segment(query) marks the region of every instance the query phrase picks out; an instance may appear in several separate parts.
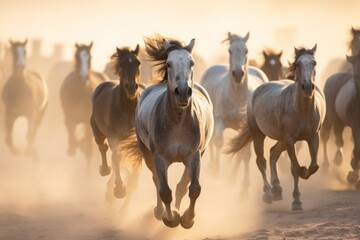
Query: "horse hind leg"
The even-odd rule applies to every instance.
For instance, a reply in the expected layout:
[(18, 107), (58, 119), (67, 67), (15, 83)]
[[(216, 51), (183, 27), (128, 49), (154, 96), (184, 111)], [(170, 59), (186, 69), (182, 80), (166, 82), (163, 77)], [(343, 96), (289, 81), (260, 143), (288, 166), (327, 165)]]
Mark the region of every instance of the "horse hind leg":
[(120, 174), (120, 161), (122, 157), (120, 151), (117, 146), (118, 144), (116, 143), (115, 145), (111, 146), (112, 154), (112, 162), (113, 170), (115, 175), (115, 179), (114, 196), (119, 199), (121, 199), (125, 197), (126, 195), (126, 188)]
[(360, 189), (360, 181), (358, 181), (359, 177), (360, 161), (360, 129), (356, 129), (356, 127), (354, 127), (353, 126), (352, 131), (354, 142), (353, 159), (352, 157), (351, 163), (352, 171), (349, 171), (347, 178), (347, 181), (351, 184), (355, 184), (355, 188)]
[(74, 156), (76, 152), (77, 144), (77, 140), (75, 134), (76, 126), (77, 124), (72, 121), (70, 120), (72, 119), (67, 119), (65, 120), (65, 124), (68, 134), (68, 144), (67, 155), (70, 156)]
[(326, 119), (325, 119), (324, 123), (321, 129), (321, 132), (320, 132), (323, 145), (323, 152), (324, 158), (323, 163), (322, 165), (324, 169), (328, 169), (329, 167), (329, 160), (327, 146), (328, 141), (330, 137), (331, 129), (332, 131), (332, 126), (328, 126), (330, 125)]
[(81, 139), (79, 146), (80, 149), (83, 153), (87, 162), (87, 172), (90, 172), (91, 160), (93, 153), (92, 144), (93, 146), (92, 138), (92, 134), (91, 127), (87, 125), (85, 129), (85, 134), (83, 138), (84, 139)]
[(195, 203), (200, 194), (201, 190), (201, 187), (199, 182), (200, 164), (200, 153), (197, 153), (189, 162), (188, 166), (189, 170), (189, 174), (191, 181), (189, 188), (189, 192), (190, 204), (188, 208), (183, 214), (181, 218), (181, 226), (186, 229), (188, 229), (192, 227), (194, 223), (195, 211)]
[(101, 176), (106, 176), (110, 174), (111, 170), (112, 169), (108, 166), (106, 153), (108, 149), (108, 146), (105, 141), (106, 137), (100, 130), (97, 125), (93, 118), (91, 118), (90, 123), (93, 133), (93, 135), (98, 146), (101, 154), (102, 165), (100, 165), (99, 170)]
[(282, 152), (286, 149), (286, 145), (282, 142), (278, 141), (270, 150), (270, 162), (271, 176), (272, 192), (272, 200), (277, 201), (282, 200), (282, 188), (280, 184), (280, 181), (278, 177), (277, 168), (277, 163), (280, 156)]
[(175, 206), (178, 210), (180, 209), (180, 205), (182, 200), (186, 193), (188, 188), (188, 185), (190, 182), (189, 170), (188, 167), (185, 167), (183, 174), (181, 178), (181, 179), (177, 185), (176, 189), (176, 193)]
[(335, 142), (337, 146), (337, 150), (335, 155), (334, 160), (335, 165), (340, 166), (343, 160), (343, 147), (344, 143), (342, 135), (345, 126), (338, 120), (335, 120), (334, 129), (335, 138)]

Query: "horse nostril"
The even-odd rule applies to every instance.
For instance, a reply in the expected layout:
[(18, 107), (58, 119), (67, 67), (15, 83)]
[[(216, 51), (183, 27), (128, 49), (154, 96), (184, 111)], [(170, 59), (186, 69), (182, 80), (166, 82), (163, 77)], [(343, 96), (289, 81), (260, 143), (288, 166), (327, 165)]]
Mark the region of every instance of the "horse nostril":
[(315, 84), (312, 83), (312, 90), (316, 89), (315, 88)]
[(192, 89), (190, 87), (187, 92), (188, 97), (191, 97), (192, 95)]
[(174, 93), (177, 97), (178, 96), (180, 95), (179, 89), (178, 91), (178, 88), (175, 88)]
[(235, 70), (232, 71), (232, 76), (235, 76)]
[(137, 91), (138, 88), (138, 84), (135, 84), (135, 88)]
[(128, 89), (129, 87), (128, 83), (125, 83), (125, 88)]
[(302, 90), (306, 89), (305, 88), (305, 84), (302, 83), (301, 86)]

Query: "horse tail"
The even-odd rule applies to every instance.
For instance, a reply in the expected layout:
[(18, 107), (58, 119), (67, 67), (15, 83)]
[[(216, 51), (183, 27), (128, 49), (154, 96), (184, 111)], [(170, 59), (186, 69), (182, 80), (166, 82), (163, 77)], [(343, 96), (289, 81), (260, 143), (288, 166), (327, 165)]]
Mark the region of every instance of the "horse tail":
[(252, 139), (249, 127), (247, 121), (242, 121), (244, 122), (241, 122), (240, 130), (236, 136), (230, 140), (229, 147), (229, 148), (225, 150), (225, 153), (228, 154), (235, 154), (245, 147), (246, 146), (252, 141)]
[(138, 141), (135, 131), (134, 127), (131, 131), (131, 133), (126, 139), (121, 142), (120, 146), (120, 150), (124, 157), (132, 164), (134, 169), (140, 169), (143, 157)]

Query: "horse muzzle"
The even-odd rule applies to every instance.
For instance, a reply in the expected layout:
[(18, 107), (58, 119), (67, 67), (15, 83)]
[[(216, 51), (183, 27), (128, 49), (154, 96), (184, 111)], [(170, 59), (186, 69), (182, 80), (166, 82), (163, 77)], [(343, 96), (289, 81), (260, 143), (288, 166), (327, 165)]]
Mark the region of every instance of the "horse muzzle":
[(183, 86), (179, 87), (176, 87), (174, 91), (175, 96), (177, 104), (179, 107), (184, 108), (188, 106), (192, 95), (192, 88), (191, 88), (187, 86)]
[(301, 88), (304, 96), (310, 98), (313, 96), (315, 87), (315, 84), (311, 83), (309, 84), (301, 84)]
[(244, 72), (240, 70), (239, 71), (235, 70), (233, 70), (232, 73), (233, 78), (235, 83), (240, 84), (242, 81), (244, 77)]

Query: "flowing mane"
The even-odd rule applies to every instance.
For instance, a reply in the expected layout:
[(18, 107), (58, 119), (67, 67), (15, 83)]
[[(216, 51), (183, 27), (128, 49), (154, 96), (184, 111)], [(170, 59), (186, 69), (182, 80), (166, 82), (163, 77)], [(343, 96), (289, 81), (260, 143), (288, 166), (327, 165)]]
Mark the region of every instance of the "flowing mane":
[(314, 58), (314, 52), (310, 49), (303, 48), (297, 49), (295, 47), (295, 54), (294, 61), (291, 63), (289, 63), (289, 68), (288, 73), (286, 77), (289, 79), (294, 80), (295, 76), (296, 63), (299, 57), (305, 54), (309, 54), (313, 56)]
[(120, 49), (118, 48), (117, 48), (115, 53), (111, 56), (112, 62), (113, 70), (115, 74), (120, 75), (121, 73), (121, 69), (126, 69), (130, 66), (133, 65), (133, 61), (138, 62), (139, 66), (140, 65), (140, 61), (134, 51), (133, 51), (128, 47), (124, 47)]
[[(154, 66), (158, 67), (156, 71), (157, 75), (158, 73), (159, 80), (154, 81), (158, 83), (162, 83), (166, 82), (168, 77), (166, 60), (169, 53), (170, 52), (174, 50), (181, 49), (185, 49), (187, 50), (183, 43), (177, 40), (168, 38), (164, 38), (163, 36), (159, 35), (156, 36), (152, 38), (148, 37), (144, 39), (146, 53), (148, 54), (149, 60), (155, 62)], [(166, 48), (164, 44), (164, 40), (166, 40), (170, 43), (170, 47)]]

